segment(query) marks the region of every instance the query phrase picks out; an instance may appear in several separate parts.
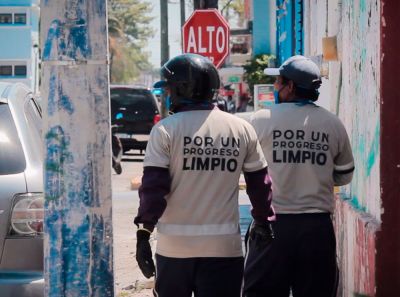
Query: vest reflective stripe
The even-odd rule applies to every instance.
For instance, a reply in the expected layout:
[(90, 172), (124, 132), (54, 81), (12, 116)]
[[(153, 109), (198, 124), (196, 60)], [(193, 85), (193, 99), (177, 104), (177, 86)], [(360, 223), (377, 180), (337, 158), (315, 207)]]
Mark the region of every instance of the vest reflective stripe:
[(344, 171), (354, 168), (354, 163), (353, 161), (349, 163), (344, 165), (334, 165), (334, 170), (339, 171)]
[(239, 234), (239, 225), (236, 223), (217, 224), (197, 225), (191, 225), (169, 224), (159, 222), (157, 225), (157, 232), (167, 235), (188, 236), (214, 235)]

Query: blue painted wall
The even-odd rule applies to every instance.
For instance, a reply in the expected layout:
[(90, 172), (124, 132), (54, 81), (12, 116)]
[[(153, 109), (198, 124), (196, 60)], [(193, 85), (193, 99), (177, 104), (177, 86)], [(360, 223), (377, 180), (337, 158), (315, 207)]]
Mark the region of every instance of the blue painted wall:
[(41, 0), (0, 0), (0, 13), (26, 13), (27, 17), (27, 24), (0, 24), (0, 40), (6, 40), (7, 42), (0, 43), (0, 62), (9, 65), (27, 65), (27, 75), (22, 77), (16, 76), (1, 76), (0, 80), (14, 82), (21, 82), (27, 84), (32, 90), (36, 91), (38, 82), (38, 49), (33, 47), (38, 44), (38, 32), (40, 12), (39, 4)]
[(303, 10), (303, 1), (301, 0), (295, 0), (294, 3), (294, 26), (295, 44), (294, 53), (297, 54), (303, 54), (304, 50), (303, 51), (304, 47), (303, 45), (304, 41), (303, 19), (304, 15)]
[(0, 40), (7, 40), (7, 42), (2, 42), (0, 45), (0, 60), (17, 60), (24, 59), (22, 60), (29, 59), (30, 61), (31, 55), (31, 47), (32, 49), (31, 40), (31, 33), (30, 29), (16, 29), (14, 30), (10, 29), (2, 29), (0, 25)]
[[(18, 7), (24, 7), (28, 6), (29, 8), (25, 8), (27, 15), (27, 25), (9, 24), (0, 24), (0, 40), (7, 40), (8, 42), (0, 44), (0, 60), (3, 59), (31, 59), (32, 51), (32, 34), (38, 34), (39, 15), (37, 10), (30, 8), (33, 5), (37, 5), (39, 1), (37, 0), (0, 0), (0, 10), (2, 13), (7, 12), (7, 6)], [(38, 39), (37, 37), (33, 39)]]
[(0, 0), (0, 6), (31, 6), (32, 2), (34, 2), (35, 3), (39, 1), (25, 0)]
[(277, 57), (278, 65), (282, 64), (289, 57), (296, 54), (303, 54), (303, 0), (277, 0), (277, 45)]
[(260, 0), (254, 0), (253, 3), (254, 14), (253, 23), (253, 55), (262, 54), (271, 54), (270, 35), (270, 7), (268, 1)]

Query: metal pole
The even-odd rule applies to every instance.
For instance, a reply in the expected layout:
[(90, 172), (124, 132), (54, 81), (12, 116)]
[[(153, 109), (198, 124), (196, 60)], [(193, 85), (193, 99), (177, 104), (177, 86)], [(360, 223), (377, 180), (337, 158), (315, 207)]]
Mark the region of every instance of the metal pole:
[(160, 26), (161, 34), (161, 66), (169, 60), (169, 51), (168, 30), (168, 2), (164, 0), (160, 0), (160, 22), (161, 28)]
[(197, 9), (209, 9), (213, 8), (218, 9), (218, 0), (194, 0), (193, 3), (195, 11)]
[[(169, 52), (168, 29), (168, 1), (164, 0), (160, 0), (160, 21), (161, 49), (161, 66), (165, 64), (169, 59)], [(161, 117), (164, 118), (168, 115), (168, 110), (166, 104), (166, 98), (165, 94), (161, 94)]]
[(186, 19), (185, 14), (185, 0), (180, 0), (180, 8), (181, 24), (181, 28), (182, 28), (184, 24)]
[(44, 102), (45, 174), (44, 183), (45, 192), (44, 257), (45, 296), (50, 297), (94, 296), (109, 297), (114, 296), (112, 245), (111, 167), (110, 123), (109, 106), (108, 46), (106, 0), (59, 0), (57, 1), (41, 1), (41, 33), (43, 60), (41, 91)]

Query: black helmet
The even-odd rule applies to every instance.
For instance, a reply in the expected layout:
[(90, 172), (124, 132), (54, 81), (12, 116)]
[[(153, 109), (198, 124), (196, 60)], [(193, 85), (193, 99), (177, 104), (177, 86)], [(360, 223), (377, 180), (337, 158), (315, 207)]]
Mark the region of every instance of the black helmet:
[(219, 75), (217, 70), (210, 60), (200, 55), (192, 54), (182, 54), (171, 59), (161, 67), (161, 74), (164, 80), (156, 83), (153, 87), (158, 88), (167, 86), (170, 90), (171, 102), (171, 110), (174, 110), (178, 106), (184, 104), (191, 104), (199, 102), (207, 102), (212, 100), (216, 92), (220, 86), (220, 82)]

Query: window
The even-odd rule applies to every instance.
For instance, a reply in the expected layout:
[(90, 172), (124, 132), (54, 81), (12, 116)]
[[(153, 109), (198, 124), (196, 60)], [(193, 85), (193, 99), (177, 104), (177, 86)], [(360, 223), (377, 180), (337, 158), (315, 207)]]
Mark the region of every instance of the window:
[(21, 144), (13, 118), (9, 108), (8, 104), (0, 103), (0, 148), (1, 146), (0, 155), (0, 175), (16, 174), (24, 171), (26, 166), (25, 158)]
[(19, 78), (28, 76), (27, 75), (27, 64), (23, 65), (22, 62), (17, 61), (13, 62), (6, 62), (3, 64), (10, 64), (8, 65), (1, 65), (0, 63), (0, 77), (4, 77), (6, 76)]
[(15, 13), (14, 16), (14, 24), (26, 24), (27, 18), (26, 13)]
[(33, 142), (35, 143), (39, 143), (39, 145), (38, 145), (33, 148), (38, 156), (43, 154), (43, 149), (41, 140), (42, 136), (42, 120), (38, 105), (36, 103), (32, 97), (29, 101), (26, 101), (24, 108), (25, 113), (27, 122), (27, 126), (29, 137), (37, 139)]
[(129, 111), (132, 117), (141, 118), (143, 115), (151, 117), (158, 113), (158, 109), (152, 95), (150, 91), (146, 89), (142, 90), (140, 89), (118, 88), (111, 88), (111, 103), (112, 107), (116, 108), (117, 106), (124, 108)]
[(17, 76), (26, 76), (27, 74), (27, 69), (26, 65), (18, 65), (14, 66), (14, 75)]
[(0, 76), (12, 76), (12, 66), (10, 65), (0, 65)]
[(1, 15), (0, 13), (0, 24), (12, 24), (12, 14), (10, 13), (6, 14), (2, 13)]
[(0, 25), (5, 24), (27, 25), (27, 14), (25, 13), (0, 13)]

